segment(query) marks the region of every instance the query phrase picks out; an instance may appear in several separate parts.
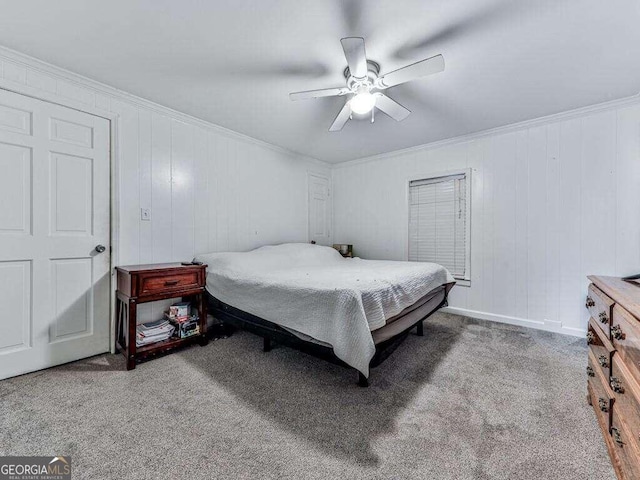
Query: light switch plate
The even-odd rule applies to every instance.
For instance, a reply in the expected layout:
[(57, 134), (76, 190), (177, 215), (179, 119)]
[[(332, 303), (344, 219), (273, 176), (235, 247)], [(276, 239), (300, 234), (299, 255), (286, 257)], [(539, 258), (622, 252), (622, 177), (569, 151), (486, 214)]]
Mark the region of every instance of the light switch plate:
[(150, 221), (151, 219), (151, 210), (149, 209), (141, 208), (141, 220), (146, 221)]

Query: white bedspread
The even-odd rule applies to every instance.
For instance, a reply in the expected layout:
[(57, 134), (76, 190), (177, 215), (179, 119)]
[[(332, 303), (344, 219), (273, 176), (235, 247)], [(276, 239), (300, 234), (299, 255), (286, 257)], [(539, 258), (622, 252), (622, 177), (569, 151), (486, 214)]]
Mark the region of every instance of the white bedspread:
[(215, 297), (227, 304), (282, 326), (295, 330), (332, 346), (336, 356), (365, 375), (369, 375), (369, 363), (376, 350), (370, 331), (385, 326), (385, 320), (399, 313), (438, 286), (454, 282), (453, 278), (443, 266), (430, 263), (345, 259), (333, 248), (307, 244), (284, 244), (263, 247), (244, 253), (230, 252), (198, 255), (196, 259), (207, 264), (207, 290)]

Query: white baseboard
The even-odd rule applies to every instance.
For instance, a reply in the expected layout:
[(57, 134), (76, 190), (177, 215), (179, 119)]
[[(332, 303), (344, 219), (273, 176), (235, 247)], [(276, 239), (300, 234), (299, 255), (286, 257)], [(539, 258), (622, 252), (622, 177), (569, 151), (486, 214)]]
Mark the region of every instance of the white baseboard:
[(583, 337), (586, 333), (586, 329), (562, 326), (562, 322), (549, 320), (541, 321), (520, 318), (471, 310), (455, 307), (446, 307), (441, 310), (448, 313), (479, 319), (491, 321), (541, 330), (564, 334), (579, 337)]

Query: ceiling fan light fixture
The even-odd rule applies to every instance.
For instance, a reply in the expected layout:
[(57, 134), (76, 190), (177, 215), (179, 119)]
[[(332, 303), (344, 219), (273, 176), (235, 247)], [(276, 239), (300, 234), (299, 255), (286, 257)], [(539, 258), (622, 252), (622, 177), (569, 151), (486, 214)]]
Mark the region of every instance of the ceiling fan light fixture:
[(380, 64), (367, 59), (365, 49), (364, 39), (360, 37), (347, 37), (341, 39), (347, 66), (343, 73), (346, 80), (346, 87), (341, 87), (295, 92), (289, 94), (291, 100), (339, 96), (347, 96), (347, 100), (329, 128), (330, 132), (340, 132), (348, 120), (353, 120), (355, 114), (361, 118), (370, 113), (372, 124), (374, 121), (374, 114), (376, 108), (398, 122), (402, 121), (412, 112), (380, 91), (388, 88), (443, 71), (445, 67), (443, 55), (437, 55), (414, 63), (380, 76)]
[(364, 91), (356, 94), (350, 101), (350, 106), (351, 110), (357, 114), (365, 114), (370, 112), (375, 106), (376, 100), (375, 96), (368, 91)]

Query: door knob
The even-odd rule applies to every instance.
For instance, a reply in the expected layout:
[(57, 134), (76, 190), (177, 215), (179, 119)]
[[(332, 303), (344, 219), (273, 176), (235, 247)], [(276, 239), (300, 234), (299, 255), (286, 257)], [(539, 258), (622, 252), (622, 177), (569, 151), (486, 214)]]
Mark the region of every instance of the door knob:
[(95, 251), (98, 253), (103, 253), (106, 249), (107, 248), (103, 245), (100, 244), (95, 247)]

